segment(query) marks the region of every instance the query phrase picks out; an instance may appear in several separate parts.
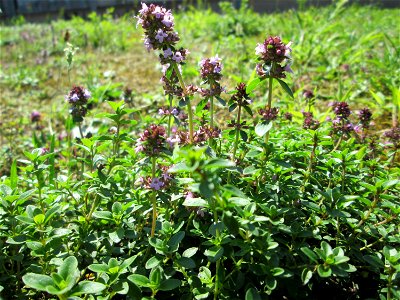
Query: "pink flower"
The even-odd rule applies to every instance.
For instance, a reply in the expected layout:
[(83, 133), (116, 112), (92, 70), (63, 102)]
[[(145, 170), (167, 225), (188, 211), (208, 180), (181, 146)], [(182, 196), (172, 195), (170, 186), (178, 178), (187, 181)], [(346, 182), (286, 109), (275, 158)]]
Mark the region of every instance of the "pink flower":
[(159, 41), (161, 44), (164, 40), (164, 39), (169, 35), (164, 32), (162, 31), (164, 30), (160, 29), (157, 32), (156, 37), (155, 35), (155, 39)]
[(178, 51), (172, 56), (172, 58), (175, 62), (179, 63), (183, 61), (183, 57), (181, 53)]
[[(164, 58), (167, 58), (173, 55), (173, 53), (171, 49), (170, 48), (166, 48), (168, 49), (164, 50)], [(165, 68), (168, 69), (169, 65)], [(163, 72), (164, 74), (166, 73), (164, 72)]]
[(155, 190), (160, 190), (164, 185), (164, 183), (158, 178), (153, 178), (151, 184), (150, 183), (150, 188), (151, 188)]

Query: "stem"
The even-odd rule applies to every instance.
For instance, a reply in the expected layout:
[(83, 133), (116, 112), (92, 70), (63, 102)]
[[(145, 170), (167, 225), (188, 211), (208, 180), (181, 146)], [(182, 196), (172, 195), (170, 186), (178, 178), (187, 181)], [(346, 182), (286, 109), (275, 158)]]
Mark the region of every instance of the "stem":
[(210, 98), (210, 125), (211, 129), (214, 128), (214, 100), (212, 95)]
[[(273, 77), (269, 77), (268, 94), (268, 98), (267, 109), (271, 109), (272, 101), (272, 93)], [(268, 131), (265, 136), (265, 143), (267, 146), (269, 139), (269, 132), (271, 131)], [(273, 64), (272, 69), (274, 66)]]
[[(216, 270), (215, 281), (214, 294), (214, 298), (212, 299), (216, 300), (218, 296), (219, 292), (219, 272), (220, 264), (220, 260), (219, 258), (216, 262)], [(214, 211), (213, 209), (214, 221), (215, 225), (219, 224), (218, 223), (217, 204), (217, 200), (215, 197), (214, 202)], [(216, 228), (216, 236), (218, 240), (219, 243), (220, 241), (220, 233), (217, 227)]]
[(233, 151), (232, 157), (232, 161), (235, 161), (235, 158), (238, 144), (239, 138), (239, 134), (240, 130), (238, 126), (240, 125), (241, 117), (241, 105), (239, 105), (238, 108), (238, 112), (236, 126), (236, 132)]
[(338, 149), (339, 146), (343, 138), (343, 134), (342, 134), (339, 139), (337, 143), (333, 149), (332, 152)]
[(172, 114), (171, 116), (172, 106), (172, 97), (170, 94), (168, 98), (169, 100), (169, 112), (170, 112), (168, 116), (168, 120), (167, 135), (169, 137), (171, 133), (171, 122)]
[(189, 129), (189, 133), (190, 143), (193, 143), (193, 113), (192, 111), (190, 99), (188, 95), (187, 94), (187, 89), (180, 72), (177, 64), (173, 62), (173, 66), (177, 75), (179, 81), (182, 89), (183, 89), (183, 93), (186, 99), (185, 99), (187, 103), (188, 113)]
[[(85, 152), (83, 152), (82, 163), (81, 171), (82, 177), (84, 173), (85, 161)], [(78, 126), (81, 138), (82, 140), (84, 137), (82, 129), (81, 124), (79, 121)]]
[[(154, 189), (152, 192), (152, 196), (151, 198), (153, 211), (152, 214), (152, 222), (151, 233), (151, 237), (154, 237), (155, 233), (156, 223), (157, 216), (156, 197), (156, 192)], [(156, 169), (156, 157), (152, 157), (152, 179), (156, 178), (155, 177)]]
[(342, 194), (344, 193), (345, 185), (346, 167), (346, 159), (344, 154), (342, 157), (342, 177), (341, 190)]
[(81, 138), (82, 140), (84, 138), (83, 131), (82, 132), (81, 122), (79, 122), (78, 125), (79, 130)]

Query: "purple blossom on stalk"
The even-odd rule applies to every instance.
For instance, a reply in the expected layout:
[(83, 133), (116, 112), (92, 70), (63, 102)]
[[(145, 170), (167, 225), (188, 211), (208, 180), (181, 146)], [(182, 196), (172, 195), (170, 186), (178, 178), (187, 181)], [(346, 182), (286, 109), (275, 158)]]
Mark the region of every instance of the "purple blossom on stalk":
[(86, 115), (87, 111), (87, 105), (88, 101), (91, 97), (91, 93), (86, 89), (83, 89), (85, 88), (78, 86), (74, 86), (70, 91), (65, 97), (66, 101), (71, 105), (70, 112), (75, 122), (81, 122), (83, 121), (83, 117)]
[(370, 109), (368, 108), (362, 108), (358, 113), (358, 117), (361, 124), (362, 128), (369, 128), (372, 118), (372, 113)]
[(158, 178), (153, 178), (150, 184), (150, 188), (154, 189), (155, 190), (160, 190), (164, 185), (163, 181), (162, 181)]
[(217, 54), (215, 57), (208, 58), (201, 60), (200, 64), (200, 73), (201, 77), (206, 83), (208, 82), (212, 83), (220, 80), (222, 76), (221, 72), (223, 67), (222, 62), (221, 64), (221, 59), (220, 59)]
[(259, 114), (261, 115), (263, 120), (267, 121), (271, 121), (276, 119), (278, 115), (279, 111), (280, 110), (276, 107), (272, 107), (272, 108), (261, 109), (259, 110)]
[(384, 133), (384, 137), (388, 139), (390, 143), (394, 144), (393, 145), (393, 148), (398, 149), (400, 148), (400, 127), (394, 127)]
[(171, 11), (157, 5), (151, 4), (148, 6), (144, 3), (142, 3), (142, 8), (139, 12), (137, 25), (141, 25), (145, 32), (144, 43), (147, 50), (162, 50), (163, 52), (160, 56), (160, 60), (162, 64), (169, 63), (173, 61), (179, 64), (184, 62), (188, 53), (190, 53), (185, 49), (175, 49), (175, 45), (179, 40), (179, 36), (174, 30), (174, 18)]
[(291, 64), (292, 60), (290, 55), (292, 50), (290, 46), (291, 46), (291, 41), (287, 44), (283, 43), (280, 37), (276, 36), (274, 37), (270, 36), (261, 44), (257, 44), (255, 51), (256, 54), (260, 63), (256, 65), (256, 70), (259, 77), (285, 78), (286, 76), (285, 72), (293, 73), (291, 68)]
[(33, 111), (30, 116), (31, 121), (32, 123), (36, 123), (40, 121), (42, 116), (41, 117), (41, 113), (37, 111)]
[(315, 130), (319, 128), (320, 124), (321, 123), (317, 120), (313, 118), (313, 113), (309, 112), (302, 112), (303, 116), (304, 116), (303, 127), (304, 129), (308, 129)]
[(350, 116), (351, 112), (349, 106), (346, 102), (335, 102), (331, 105), (333, 106), (333, 110), (335, 114), (340, 120), (345, 119), (346, 119)]
[(136, 152), (143, 152), (148, 156), (152, 157), (157, 155), (164, 150), (165, 146), (165, 129), (163, 126), (159, 126), (152, 124), (140, 135), (137, 145), (135, 149)]

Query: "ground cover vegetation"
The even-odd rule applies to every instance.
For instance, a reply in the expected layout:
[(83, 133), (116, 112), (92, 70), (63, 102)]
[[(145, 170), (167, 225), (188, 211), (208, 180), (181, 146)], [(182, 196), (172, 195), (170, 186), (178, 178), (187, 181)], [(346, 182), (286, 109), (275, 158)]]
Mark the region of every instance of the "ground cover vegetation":
[(399, 40), (397, 18), (399, 10), (348, 6), (344, 0), (331, 7), (266, 15), (255, 14), (244, 2), (239, 10), (226, 3), (221, 4), (221, 15), (206, 9), (192, 8), (179, 12), (148, 4), (122, 18), (114, 19), (111, 11), (101, 16), (93, 13), (85, 20), (79, 17), (31, 25), (20, 18), (1, 27), (0, 212), (0, 292), (3, 299), (365, 299), (400, 299), (399, 166), (400, 129), (398, 124), (399, 90)]

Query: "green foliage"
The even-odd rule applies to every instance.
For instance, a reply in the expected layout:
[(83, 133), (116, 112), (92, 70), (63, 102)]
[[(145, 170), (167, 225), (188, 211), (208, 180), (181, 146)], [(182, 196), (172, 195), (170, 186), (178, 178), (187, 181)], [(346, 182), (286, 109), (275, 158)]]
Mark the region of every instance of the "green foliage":
[[(160, 74), (152, 75), (151, 58), (139, 46), (141, 32), (135, 30), (130, 18), (112, 19), (112, 10), (103, 15), (90, 14), (87, 20), (75, 16), (72, 20), (35, 25), (16, 20), (16, 24), (2, 28), (1, 50), (12, 46), (13, 51), (5, 51), (0, 74), (1, 86), (11, 99), (45, 108), (51, 102), (39, 102), (39, 89), (43, 92), (41, 99), (61, 103), (64, 90), (71, 88), (64, 81), (47, 81), (51, 74), (65, 76), (65, 34), (68, 29), (73, 44), (81, 49), (66, 58), (74, 83), (82, 85), (86, 82), (92, 94), (92, 109), (83, 123), (84, 136), (77, 134), (66, 108), (49, 105), (41, 123), (28, 124), (28, 116), (13, 114), (14, 103), (1, 115), (1, 164), (0, 164), (0, 296), (39, 299), (399, 299), (400, 253), (398, 144), (381, 136), (382, 123), (378, 130), (371, 125), (364, 138), (354, 132), (340, 138), (332, 132), (332, 123), (324, 121), (327, 116), (334, 118), (332, 110), (324, 105), (325, 100), (347, 101), (356, 109), (368, 103), (376, 116), (394, 114), (400, 98), (396, 88), (398, 85), (398, 40), (395, 30), (395, 12), (375, 8), (347, 7), (342, 0), (337, 6), (264, 16), (251, 11), (246, 0), (237, 10), (229, 3), (221, 3), (222, 15), (191, 8), (175, 17), (182, 41), (194, 46), (191, 60), (182, 69), (190, 82), (197, 82), (196, 60), (211, 51), (222, 55), (227, 93), (218, 98), (222, 105), (216, 113), (216, 123), (221, 129), (219, 136), (194, 144), (166, 145), (153, 157), (145, 156), (136, 142), (151, 123), (168, 128), (177, 125), (177, 134), (169, 137), (184, 139), (185, 119), (177, 123), (157, 114), (160, 107), (178, 106), (180, 99), (156, 96), (161, 91), (154, 87)], [(256, 112), (265, 106), (266, 81), (255, 77), (254, 46), (265, 38), (265, 34), (282, 34), (285, 40), (294, 40), (294, 75), (278, 82), (274, 91), (274, 105), (294, 116), (292, 122), (278, 115), (276, 121), (264, 122)], [(239, 107), (230, 100), (235, 81), (248, 82), (246, 91), (253, 100), (241, 115), (239, 129), (228, 127)], [(202, 110), (209, 98), (193, 98), (198, 108), (195, 122), (199, 137), (202, 129), (207, 128), (208, 114)], [(312, 112), (321, 123), (317, 130), (304, 130), (302, 109)], [(106, 67), (97, 62), (104, 59), (130, 71), (102, 77)], [(47, 62), (25, 66), (21, 63), (37, 57), (42, 49), (48, 51)], [(314, 98), (306, 100), (302, 94), (304, 88), (314, 91)], [(158, 189), (151, 187), (154, 178), (165, 180)], [(133, 93), (125, 89), (134, 76)], [(157, 77), (152, 83), (140, 81), (142, 78)], [(121, 59), (127, 52), (137, 55)], [(56, 137), (65, 130), (68, 137)], [(354, 111), (350, 120), (357, 124)], [(150, 234), (153, 219), (155, 235)]]

